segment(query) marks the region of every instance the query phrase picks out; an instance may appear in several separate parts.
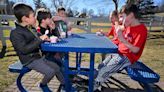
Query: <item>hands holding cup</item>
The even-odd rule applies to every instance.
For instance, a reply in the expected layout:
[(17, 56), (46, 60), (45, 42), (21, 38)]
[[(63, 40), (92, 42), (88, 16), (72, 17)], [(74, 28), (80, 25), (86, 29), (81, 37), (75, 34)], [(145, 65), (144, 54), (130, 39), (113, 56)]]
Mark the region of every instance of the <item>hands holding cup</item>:
[(97, 33), (96, 31), (96, 35), (99, 36), (103, 36), (104, 34), (102, 29), (100, 29)]
[(66, 32), (61, 32), (60, 35), (61, 38), (66, 38)]
[(53, 43), (57, 43), (58, 39), (59, 38), (55, 36), (51, 36), (50, 38), (50, 42)]
[(50, 41), (49, 37), (47, 35), (43, 35), (39, 37), (41, 40), (46, 41)]

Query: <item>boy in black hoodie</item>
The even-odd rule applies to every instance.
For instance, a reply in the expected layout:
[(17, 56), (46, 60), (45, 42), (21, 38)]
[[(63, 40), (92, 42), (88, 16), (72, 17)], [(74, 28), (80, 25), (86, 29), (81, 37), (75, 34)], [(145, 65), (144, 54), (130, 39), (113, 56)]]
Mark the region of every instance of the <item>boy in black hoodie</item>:
[(44, 92), (51, 92), (47, 85), (52, 78), (56, 75), (61, 84), (65, 85), (64, 84), (64, 78), (61, 72), (60, 73), (60, 68), (56, 63), (50, 62), (40, 55), (39, 50), (40, 50), (39, 48), (40, 44), (44, 41), (50, 41), (49, 37), (45, 35), (39, 36), (37, 36), (36, 31), (31, 29), (30, 26), (34, 26), (36, 24), (36, 20), (34, 16), (34, 12), (32, 8), (29, 6), (25, 4), (20, 4), (22, 3), (14, 5), (13, 10), (14, 14), (17, 19), (18, 23), (16, 23), (16, 27), (15, 29), (11, 31), (10, 38), (11, 41), (17, 54), (18, 55), (20, 60), (23, 65), (29, 68), (37, 71), (44, 75), (44, 77), (39, 86), (40, 86), (43, 91)]

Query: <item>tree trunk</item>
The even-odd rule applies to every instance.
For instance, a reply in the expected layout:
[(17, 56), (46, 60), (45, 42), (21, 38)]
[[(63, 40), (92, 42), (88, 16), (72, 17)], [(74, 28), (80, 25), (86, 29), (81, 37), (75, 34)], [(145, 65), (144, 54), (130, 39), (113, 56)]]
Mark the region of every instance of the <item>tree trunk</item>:
[(136, 5), (139, 4), (140, 1), (143, 1), (141, 0), (127, 0), (127, 4), (129, 5), (136, 4)]
[(115, 5), (115, 9), (117, 12), (118, 8), (118, 0), (113, 0), (113, 1)]

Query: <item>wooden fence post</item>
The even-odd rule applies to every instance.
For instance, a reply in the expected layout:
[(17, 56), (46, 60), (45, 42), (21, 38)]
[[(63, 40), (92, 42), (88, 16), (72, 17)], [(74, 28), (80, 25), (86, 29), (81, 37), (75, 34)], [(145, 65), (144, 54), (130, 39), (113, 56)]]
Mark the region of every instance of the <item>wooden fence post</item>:
[(152, 29), (152, 23), (154, 19), (152, 17), (150, 20), (149, 27), (149, 31), (153, 30)]
[(1, 26), (0, 29), (0, 37), (2, 44), (2, 46), (6, 46), (6, 40), (4, 34), (3, 30), (4, 32), (4, 30)]
[(87, 20), (87, 32), (90, 33), (91, 33), (91, 21), (89, 17)]
[(161, 25), (163, 29), (162, 32), (164, 32), (164, 17), (161, 17)]
[(5, 56), (6, 50), (6, 40), (4, 36), (3, 29), (4, 28), (0, 27), (0, 39), (2, 44), (2, 48), (0, 54), (0, 58), (3, 58)]

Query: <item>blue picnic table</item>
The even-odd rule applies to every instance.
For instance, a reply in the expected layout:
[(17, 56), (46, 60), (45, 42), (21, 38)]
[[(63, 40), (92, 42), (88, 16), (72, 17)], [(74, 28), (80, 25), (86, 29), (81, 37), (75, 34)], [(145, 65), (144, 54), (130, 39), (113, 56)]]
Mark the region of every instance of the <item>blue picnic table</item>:
[[(52, 43), (46, 42), (41, 45), (42, 49), (42, 50), (50, 52), (65, 52), (65, 59), (64, 63), (65, 69), (65, 73), (64, 73), (66, 84), (66, 92), (74, 91), (73, 87), (71, 87), (71, 83), (69, 77), (70, 74), (76, 75), (77, 74), (85, 75), (89, 77), (89, 87), (88, 91), (91, 92), (93, 92), (94, 71), (94, 61), (95, 53), (117, 53), (117, 46), (112, 43), (107, 37), (103, 36), (97, 36), (94, 34), (73, 34), (73, 35), (61, 40), (60, 42), (56, 43)], [(144, 85), (147, 92), (153, 92), (152, 88), (148, 85), (151, 84), (153, 84), (159, 81), (160, 77), (160, 76), (148, 67), (143, 63), (138, 61), (138, 62), (135, 63), (125, 68), (125, 71), (126, 69), (128, 75), (134, 80)], [(31, 71), (32, 70), (27, 67), (23, 66), (22, 65), (20, 61), (18, 61), (12, 64), (8, 66), (9, 70), (9, 71), (15, 73), (19, 73), (19, 75), (16, 80), (17, 86), (21, 92), (27, 92), (27, 91), (23, 86), (21, 82), (22, 77), (27, 73)], [(90, 53), (90, 67), (88, 68), (81, 68), (81, 63), (82, 53)], [(69, 67), (69, 52), (76, 52), (76, 67)]]
[[(110, 41), (109, 38), (108, 38), (104, 36), (98, 36), (95, 34), (89, 34), (83, 33), (81, 34), (73, 34), (67, 38), (62, 39), (60, 42), (56, 43), (44, 42), (46, 43), (41, 44), (41, 48), (43, 51), (52, 52), (63, 52), (67, 54), (65, 54), (64, 63), (64, 74), (66, 86), (66, 92), (74, 91), (72, 89), (72, 87), (71, 82), (69, 78), (69, 75), (72, 74), (74, 75), (75, 74), (87, 75), (89, 78), (89, 87), (88, 92), (93, 92), (94, 74), (94, 68), (95, 54), (98, 53), (117, 53), (118, 49), (117, 46)], [(81, 64), (81, 59), (82, 53), (89, 53), (90, 55), (90, 67), (87, 69), (81, 68), (80, 62)], [(76, 52), (76, 68), (72, 70), (69, 66), (69, 52)]]

